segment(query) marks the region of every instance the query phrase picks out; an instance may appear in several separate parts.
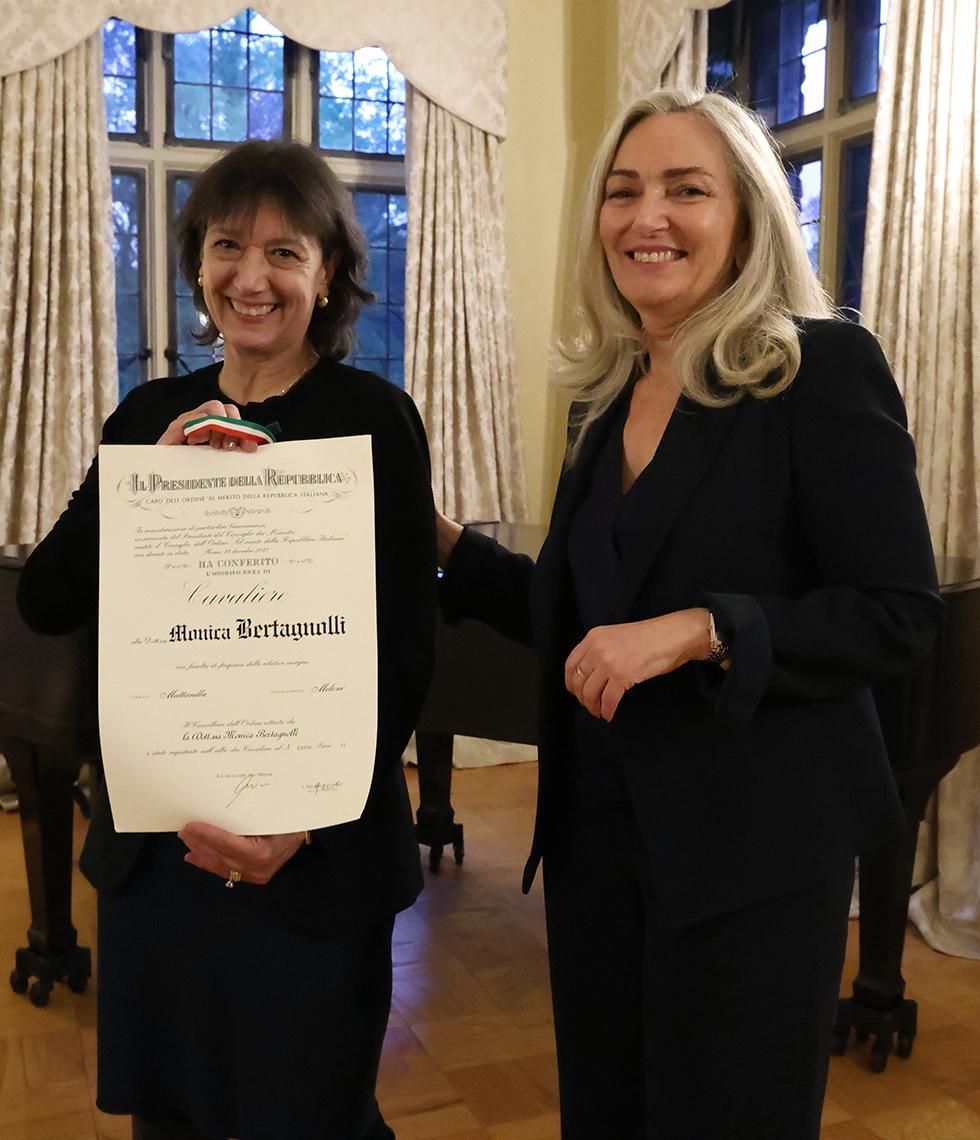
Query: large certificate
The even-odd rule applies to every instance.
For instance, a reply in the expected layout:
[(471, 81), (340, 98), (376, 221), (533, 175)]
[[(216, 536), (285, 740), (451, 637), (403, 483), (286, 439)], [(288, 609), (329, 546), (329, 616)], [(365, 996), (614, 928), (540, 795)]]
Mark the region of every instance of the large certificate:
[(118, 831), (173, 831), (197, 819), (241, 834), (274, 834), (327, 826), (360, 817), (373, 775), (377, 722), (377, 658), (373, 474), (369, 436), (267, 445), (250, 455), (202, 446), (103, 446), (100, 451), (100, 536), (99, 717), (105, 776)]

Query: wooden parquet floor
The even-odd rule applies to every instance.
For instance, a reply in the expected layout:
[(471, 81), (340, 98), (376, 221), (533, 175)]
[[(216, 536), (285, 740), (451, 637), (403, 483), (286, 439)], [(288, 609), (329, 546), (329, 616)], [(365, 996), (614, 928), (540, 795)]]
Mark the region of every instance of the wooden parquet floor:
[[(427, 875), (427, 888), (415, 908), (399, 917), (396, 929), (394, 1006), (382, 1064), (379, 1095), (386, 1116), (401, 1140), (548, 1140), (559, 1137), (556, 1078), (550, 1014), (541, 889), (524, 899), (518, 881), (530, 833), (535, 775), (533, 764), (455, 772), (454, 804), (466, 831), (466, 862), (458, 869), (449, 856), (439, 876)], [(909, 993), (920, 1002), (920, 1031), (910, 1060), (892, 1059), (885, 1074), (874, 1075), (867, 1066), (867, 1046), (833, 1061), (821, 1140), (980, 1140), (980, 963), (937, 955), (909, 928), (905, 962)], [(100, 1114), (94, 1107), (95, 994), (75, 995), (59, 985), (46, 1009), (36, 1009), (9, 989), (5, 980), (15, 947), (22, 944), (29, 915), (17, 816), (2, 816), (0, 826), (0, 1140), (129, 1140), (128, 1121)], [(76, 873), (74, 913), (82, 944), (94, 946), (94, 896)], [(845, 976), (848, 987), (856, 968), (855, 946), (850, 946)]]

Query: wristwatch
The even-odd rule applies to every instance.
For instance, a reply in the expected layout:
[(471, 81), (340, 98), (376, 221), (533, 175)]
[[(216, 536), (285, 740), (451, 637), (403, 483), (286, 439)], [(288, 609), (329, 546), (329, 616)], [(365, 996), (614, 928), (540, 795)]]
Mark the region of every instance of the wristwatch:
[(709, 609), (708, 614), (709, 652), (704, 660), (713, 664), (720, 664), (728, 656), (729, 646), (718, 634), (713, 613)]

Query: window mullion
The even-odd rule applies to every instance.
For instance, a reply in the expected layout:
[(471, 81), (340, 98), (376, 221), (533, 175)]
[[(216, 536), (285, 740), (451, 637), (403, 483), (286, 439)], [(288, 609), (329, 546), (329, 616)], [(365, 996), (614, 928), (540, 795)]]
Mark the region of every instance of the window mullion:
[(294, 48), (295, 53), (295, 66), (291, 84), (292, 120), (292, 138), (309, 145), (314, 145), (313, 132), (313, 96), (311, 78), (311, 71), (316, 67), (317, 53), (312, 49), (296, 44)]
[(158, 377), (167, 375), (169, 370), (165, 356), (168, 340), (168, 303), (166, 254), (167, 232), (165, 172), (167, 156), (165, 144), (166, 116), (166, 70), (162, 52), (162, 33), (153, 31), (152, 72), (152, 113), (151, 134), (154, 162), (154, 174), (151, 193), (152, 225), (151, 281), (150, 298), (154, 334), (153, 341), (153, 374)]
[(821, 223), (820, 275), (825, 288), (832, 297), (836, 296), (840, 223), (840, 172), (841, 145), (838, 137), (828, 134), (824, 141), (823, 151), (824, 163), (822, 184)]
[(833, 4), (828, 23), (827, 90), (827, 109), (830, 116), (839, 116), (847, 112), (848, 106), (846, 100), (847, 84), (846, 80), (847, 46), (847, 24), (846, 9), (848, 5), (844, 3)]

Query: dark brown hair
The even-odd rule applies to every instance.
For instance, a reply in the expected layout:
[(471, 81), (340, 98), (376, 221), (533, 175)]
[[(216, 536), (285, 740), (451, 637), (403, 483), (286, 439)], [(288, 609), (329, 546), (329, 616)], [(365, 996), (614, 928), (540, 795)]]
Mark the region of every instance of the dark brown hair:
[[(205, 232), (209, 224), (220, 221), (252, 221), (264, 202), (278, 208), (286, 220), (300, 232), (318, 238), (325, 265), (333, 254), (340, 254), (330, 286), (328, 307), (313, 309), (308, 330), (309, 339), (319, 354), (335, 361), (347, 356), (353, 346), (356, 320), (363, 304), (375, 298), (363, 285), (367, 271), (367, 244), (355, 214), (351, 195), (318, 153), (303, 144), (292, 142), (249, 141), (233, 148), (196, 177), (192, 191), (176, 222), (180, 269), (193, 290), (194, 301), (200, 312), (207, 315), (203, 292), (198, 283)], [(194, 338), (211, 345), (220, 335), (209, 314), (206, 325)]]

